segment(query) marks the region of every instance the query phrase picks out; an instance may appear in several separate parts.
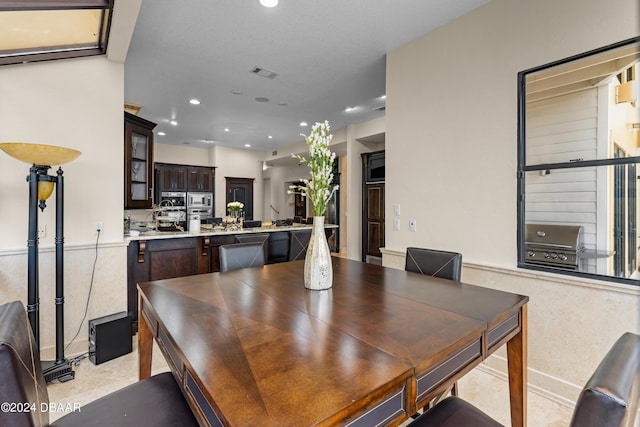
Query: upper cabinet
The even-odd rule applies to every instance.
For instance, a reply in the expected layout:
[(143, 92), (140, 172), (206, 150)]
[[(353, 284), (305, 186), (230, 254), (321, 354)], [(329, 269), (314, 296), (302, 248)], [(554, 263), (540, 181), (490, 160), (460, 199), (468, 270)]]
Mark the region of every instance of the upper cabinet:
[(187, 192), (188, 170), (188, 166), (156, 163), (157, 177), (158, 181), (157, 184), (159, 193), (166, 192)]
[(213, 192), (213, 187), (214, 169), (210, 167), (188, 167), (188, 191), (196, 192)]
[(153, 130), (156, 124), (129, 113), (125, 111), (124, 124), (125, 160), (124, 158), (125, 186), (124, 191), (125, 209), (131, 209), (150, 208), (152, 204), (153, 150)]
[(156, 175), (156, 196), (159, 197), (161, 192), (208, 192), (210, 193), (214, 191), (214, 182), (215, 168), (211, 167), (160, 163), (155, 163)]

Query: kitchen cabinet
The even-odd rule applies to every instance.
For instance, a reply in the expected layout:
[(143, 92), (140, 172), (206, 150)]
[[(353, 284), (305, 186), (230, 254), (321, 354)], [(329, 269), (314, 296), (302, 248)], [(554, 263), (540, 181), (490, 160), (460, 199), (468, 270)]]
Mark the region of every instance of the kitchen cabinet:
[(207, 192), (213, 192), (213, 184), (215, 172), (215, 168), (205, 167), (195, 167), (193, 166), (188, 168), (188, 191)]
[(125, 179), (124, 196), (125, 204), (124, 208), (129, 209), (150, 208), (152, 205), (152, 195), (151, 191), (152, 187), (153, 159), (153, 130), (156, 124), (124, 111), (124, 126), (125, 160), (124, 158)]
[(158, 163), (156, 164), (158, 183), (157, 183), (159, 192), (186, 192), (188, 184), (188, 167), (184, 165), (175, 165)]

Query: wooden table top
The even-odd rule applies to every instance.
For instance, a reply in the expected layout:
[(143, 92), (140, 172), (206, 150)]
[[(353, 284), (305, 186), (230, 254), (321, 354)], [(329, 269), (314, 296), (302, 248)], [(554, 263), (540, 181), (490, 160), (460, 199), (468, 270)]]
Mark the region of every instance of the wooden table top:
[(527, 301), (527, 297), (337, 258), (333, 258), (333, 289), (325, 291), (306, 291), (303, 282), (303, 261), (274, 264), (260, 268), (239, 270), (143, 283), (139, 285), (144, 307), (168, 334), (180, 358), (222, 421), (233, 426), (277, 426), (336, 425), (348, 420), (393, 391), (405, 387), (409, 396), (415, 387), (415, 375), (426, 371), (484, 335), (491, 325), (496, 325), (518, 312)]

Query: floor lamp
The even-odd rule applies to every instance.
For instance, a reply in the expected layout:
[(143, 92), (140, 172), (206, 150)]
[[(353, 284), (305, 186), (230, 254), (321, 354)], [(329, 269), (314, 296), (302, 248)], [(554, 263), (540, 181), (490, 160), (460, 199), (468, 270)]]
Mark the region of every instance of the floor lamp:
[(54, 361), (42, 361), (43, 373), (47, 382), (55, 380), (66, 381), (74, 378), (74, 374), (71, 364), (64, 356), (64, 310), (63, 239), (64, 201), (63, 169), (59, 167), (55, 176), (48, 175), (48, 170), (55, 165), (61, 165), (77, 158), (81, 153), (74, 149), (38, 144), (14, 143), (0, 143), (0, 148), (12, 157), (32, 165), (27, 176), (29, 187), (28, 242), (27, 313), (38, 348), (40, 347), (39, 324), (39, 278), (38, 255), (38, 207), (43, 211), (46, 207), (46, 201), (56, 186), (56, 234), (55, 238), (56, 254), (56, 294), (55, 298), (56, 318), (56, 357)]

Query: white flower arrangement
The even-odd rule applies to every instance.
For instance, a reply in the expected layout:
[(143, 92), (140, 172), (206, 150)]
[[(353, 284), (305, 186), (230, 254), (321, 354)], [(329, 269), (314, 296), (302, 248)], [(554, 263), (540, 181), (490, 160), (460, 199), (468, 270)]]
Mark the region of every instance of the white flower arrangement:
[(227, 210), (230, 212), (236, 212), (238, 213), (242, 211), (244, 207), (244, 204), (240, 202), (236, 201), (232, 202), (229, 202), (227, 205)]
[(307, 164), (310, 170), (311, 179), (302, 179), (303, 185), (291, 185), (288, 194), (300, 194), (309, 198), (311, 203), (314, 216), (323, 216), (326, 210), (328, 202), (339, 187), (338, 185), (332, 186), (333, 176), (333, 165), (336, 157), (334, 152), (329, 149), (332, 138), (328, 121), (322, 123), (316, 122), (309, 136), (302, 135), (307, 143), (309, 150), (309, 160), (299, 155), (293, 154), (291, 155), (302, 163)]

